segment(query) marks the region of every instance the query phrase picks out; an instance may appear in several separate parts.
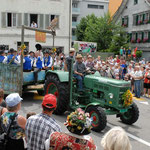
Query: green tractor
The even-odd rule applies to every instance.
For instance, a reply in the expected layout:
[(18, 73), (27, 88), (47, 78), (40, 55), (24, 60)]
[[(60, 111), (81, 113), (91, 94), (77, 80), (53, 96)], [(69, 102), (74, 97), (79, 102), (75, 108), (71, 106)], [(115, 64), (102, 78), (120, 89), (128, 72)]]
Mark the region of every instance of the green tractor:
[(55, 110), (55, 114), (61, 115), (62, 114), (66, 111), (72, 109), (70, 110), (74, 110), (80, 107), (81, 108), (90, 114), (91, 118), (93, 119), (92, 124), (93, 130), (97, 132), (99, 132), (105, 128), (107, 123), (107, 120), (106, 115), (115, 115), (120, 118), (122, 122), (130, 125), (134, 123), (138, 120), (139, 115), (139, 111), (137, 106), (134, 102), (131, 104), (127, 106), (124, 105), (125, 103), (123, 99), (123, 95), (130, 89), (130, 82), (119, 80), (111, 79), (103, 77), (101, 77), (97, 71), (95, 74), (89, 74), (85, 76), (84, 81), (84, 91), (82, 95), (78, 91), (77, 80), (73, 78), (73, 73), (72, 71), (68, 72), (57, 70), (53, 71), (48, 71), (46, 75), (45, 85), (44, 90), (45, 90), (45, 94), (50, 94), (48, 93), (54, 94), (57, 98), (57, 109)]

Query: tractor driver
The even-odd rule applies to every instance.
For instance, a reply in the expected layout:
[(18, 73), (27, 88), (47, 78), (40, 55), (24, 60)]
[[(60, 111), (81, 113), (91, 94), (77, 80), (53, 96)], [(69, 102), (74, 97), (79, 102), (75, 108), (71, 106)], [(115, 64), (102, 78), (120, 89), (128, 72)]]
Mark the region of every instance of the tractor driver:
[(77, 54), (76, 59), (77, 60), (75, 64), (74, 65), (73, 69), (74, 73), (74, 77), (78, 80), (78, 86), (79, 90), (78, 90), (81, 94), (83, 91), (83, 84), (84, 74), (83, 74), (86, 70), (85, 64), (82, 62), (82, 55), (81, 54)]

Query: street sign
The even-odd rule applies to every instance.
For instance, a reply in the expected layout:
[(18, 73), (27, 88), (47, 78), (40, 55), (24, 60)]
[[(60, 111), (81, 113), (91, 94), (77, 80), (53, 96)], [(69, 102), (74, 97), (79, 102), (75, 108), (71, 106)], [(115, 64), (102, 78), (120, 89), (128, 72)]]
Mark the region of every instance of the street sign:
[(41, 32), (37, 31), (35, 33), (35, 38), (36, 42), (45, 43), (46, 43), (46, 33)]

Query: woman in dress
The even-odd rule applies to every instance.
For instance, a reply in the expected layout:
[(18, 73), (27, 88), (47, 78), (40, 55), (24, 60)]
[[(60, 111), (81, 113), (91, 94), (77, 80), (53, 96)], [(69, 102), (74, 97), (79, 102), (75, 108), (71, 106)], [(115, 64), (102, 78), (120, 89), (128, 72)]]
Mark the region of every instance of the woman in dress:
[(91, 130), (91, 121), (93, 121), (89, 118), (89, 114), (82, 111), (83, 110), (79, 108), (74, 112), (72, 112), (69, 116), (68, 114), (67, 120), (65, 123), (65, 125), (67, 128), (69, 132), (67, 133), (63, 133), (55, 132), (51, 134), (49, 139), (47, 141), (46, 139), (45, 146), (46, 150), (82, 150), (86, 149), (91, 150), (96, 150), (96, 147), (93, 140), (88, 134), (90, 134)]

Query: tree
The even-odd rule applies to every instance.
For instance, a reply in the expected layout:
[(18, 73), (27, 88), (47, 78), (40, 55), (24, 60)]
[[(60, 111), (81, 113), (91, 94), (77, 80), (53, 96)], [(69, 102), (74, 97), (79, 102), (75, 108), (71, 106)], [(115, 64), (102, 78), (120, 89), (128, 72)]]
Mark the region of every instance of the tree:
[(86, 17), (82, 18), (80, 24), (77, 26), (76, 31), (77, 40), (82, 41), (92, 42), (96, 42), (97, 43), (97, 47), (99, 51), (106, 50), (110, 48), (110, 51), (119, 51), (120, 47), (125, 45), (124, 44), (128, 41), (127, 40), (125, 36), (125, 32), (121, 26), (117, 25), (113, 22), (109, 13), (108, 13), (103, 16), (105, 17), (97, 17), (93, 14)]

